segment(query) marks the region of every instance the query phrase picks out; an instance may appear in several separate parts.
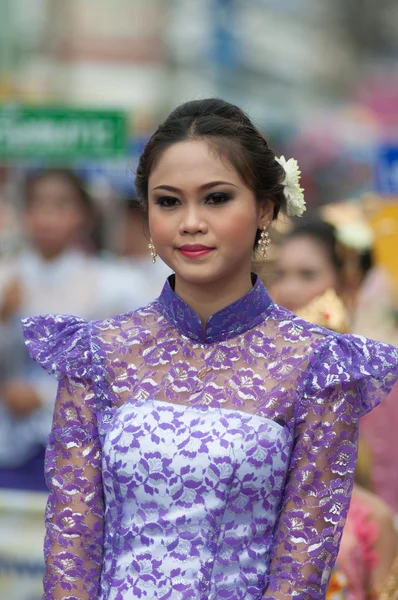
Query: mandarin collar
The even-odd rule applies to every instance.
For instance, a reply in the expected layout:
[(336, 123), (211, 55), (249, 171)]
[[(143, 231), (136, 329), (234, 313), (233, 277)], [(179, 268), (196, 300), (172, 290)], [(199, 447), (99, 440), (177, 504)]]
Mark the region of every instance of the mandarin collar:
[(204, 329), (197, 313), (180, 297), (173, 291), (174, 275), (171, 275), (167, 280), (157, 301), (161, 312), (178, 330), (181, 334), (201, 343), (210, 343), (223, 341), (234, 337), (256, 326), (264, 320), (266, 314), (274, 305), (264, 285), (258, 276), (252, 275), (254, 282), (253, 286), (249, 292), (240, 298), (211, 316), (208, 320)]

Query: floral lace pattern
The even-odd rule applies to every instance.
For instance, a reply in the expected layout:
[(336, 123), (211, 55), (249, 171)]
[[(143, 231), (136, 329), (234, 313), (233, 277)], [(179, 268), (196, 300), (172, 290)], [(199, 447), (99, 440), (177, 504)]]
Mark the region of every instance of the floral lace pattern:
[(398, 350), (357, 336), (340, 336), (301, 320), (273, 304), (259, 279), (247, 295), (212, 317), (204, 331), (196, 314), (173, 291), (168, 281), (159, 299), (144, 309), (103, 321), (89, 323), (71, 316), (50, 316), (27, 319), (24, 323), (27, 344), (32, 356), (49, 371), (58, 374), (59, 388), (47, 456), (46, 472), (50, 493), (46, 516), (45, 600), (143, 599), (202, 600), (323, 599), (336, 556), (350, 498), (356, 455), (358, 418), (373, 408), (389, 391), (398, 376)]

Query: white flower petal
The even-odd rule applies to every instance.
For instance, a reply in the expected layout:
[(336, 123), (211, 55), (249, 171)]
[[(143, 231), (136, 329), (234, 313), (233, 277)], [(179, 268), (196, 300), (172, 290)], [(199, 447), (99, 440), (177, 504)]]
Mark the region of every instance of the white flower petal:
[(296, 160), (292, 158), (286, 161), (285, 156), (276, 157), (276, 161), (284, 168), (285, 173), (285, 177), (282, 183), (284, 186), (284, 193), (287, 203), (287, 212), (288, 216), (301, 216), (306, 209), (306, 206), (304, 196), (304, 191), (300, 186), (300, 181), (301, 171), (300, 171)]

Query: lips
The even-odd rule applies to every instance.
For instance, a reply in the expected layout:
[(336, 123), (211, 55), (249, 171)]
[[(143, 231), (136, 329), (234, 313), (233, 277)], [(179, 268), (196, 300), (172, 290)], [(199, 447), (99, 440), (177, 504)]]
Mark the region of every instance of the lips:
[(212, 250), (213, 248), (204, 245), (198, 244), (187, 244), (180, 247), (179, 246), (179, 250), (187, 251), (192, 252), (196, 252), (208, 250)]
[(212, 252), (214, 248), (199, 244), (187, 244), (178, 248), (179, 252), (185, 256), (191, 258), (197, 258), (203, 256)]

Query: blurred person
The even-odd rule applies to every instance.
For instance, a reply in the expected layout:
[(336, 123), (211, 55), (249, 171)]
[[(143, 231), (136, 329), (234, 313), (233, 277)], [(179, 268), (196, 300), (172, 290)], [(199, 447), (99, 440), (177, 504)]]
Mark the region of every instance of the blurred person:
[[(328, 204), (320, 208), (320, 217), (335, 228), (339, 251), (343, 264), (342, 278), (344, 282), (344, 302), (349, 311), (352, 325), (357, 310), (358, 298), (361, 288), (373, 267), (373, 252), (374, 234), (361, 202), (348, 201)], [(373, 340), (373, 336), (368, 336)]]
[(343, 290), (340, 275), (343, 265), (341, 258), (338, 253), (337, 244), (334, 228), (321, 220), (308, 220), (307, 223), (297, 225), (283, 240), (279, 245), (274, 267), (274, 279), (270, 291), (275, 302), (294, 312), (306, 306), (315, 298), (322, 295), (327, 289), (334, 289), (339, 293)]
[(373, 265), (362, 282), (357, 295), (356, 308), (353, 320), (353, 327), (358, 333), (398, 347), (398, 306), (396, 286), (392, 277), (388, 270), (380, 265)]
[(18, 251), (20, 242), (20, 233), (19, 216), (17, 210), (11, 203), (6, 200), (3, 190), (0, 189), (0, 259)]
[[(395, 438), (398, 425), (398, 385), (396, 385), (383, 404), (361, 422), (361, 433), (370, 448), (371, 454), (369, 464), (369, 468), (372, 487), (390, 506), (398, 518), (398, 446)], [(377, 264), (368, 273), (359, 291), (357, 300), (352, 329), (355, 333), (398, 346), (398, 316), (396, 290), (392, 278), (387, 270)]]
[(128, 199), (124, 204), (120, 221), (120, 226), (117, 232), (117, 238), (118, 252), (124, 260), (124, 264), (133, 268), (135, 273), (137, 270), (142, 276), (143, 283), (137, 291), (140, 299), (139, 306), (144, 306), (159, 295), (164, 284), (165, 279), (171, 274), (171, 270), (161, 259), (157, 259), (154, 264), (148, 249), (149, 238), (148, 235), (148, 227), (146, 215), (137, 199)]
[(334, 225), (320, 218), (316, 218), (295, 226), (290, 233), (286, 235), (277, 253), (278, 257), (275, 276), (276, 280), (272, 285), (273, 294), (277, 302), (294, 312), (299, 308), (306, 306), (312, 299), (320, 295), (328, 288), (335, 289), (337, 293), (342, 299), (348, 311), (351, 331), (353, 322), (358, 292), (372, 265), (371, 250), (367, 246), (359, 249), (348, 246), (346, 234), (343, 242), (338, 234), (339, 230)]
[(150, 248), (154, 261), (158, 254), (173, 271), (157, 300), (140, 310), (93, 323), (73, 316), (48, 316), (23, 320), (29, 353), (48, 371), (59, 375), (59, 388), (48, 449), (47, 478), (51, 489), (47, 513), (45, 599), (76, 597), (83, 600), (130, 597), (165, 598), (262, 598), (266, 600), (323, 600), (335, 560), (351, 494), (356, 453), (358, 419), (380, 401), (398, 377), (398, 351), (386, 345), (321, 329), (274, 304), (260, 279), (250, 272), (254, 247), (267, 253), (269, 226), (281, 210), (298, 216), (306, 209), (296, 161), (277, 157), (243, 110), (220, 99), (207, 99), (179, 105), (152, 136), (140, 158), (135, 187), (149, 220)]
[[(312, 220), (298, 225), (286, 235), (279, 248), (275, 261), (275, 281), (270, 290), (272, 297), (280, 304), (287, 307), (306, 320), (341, 333), (346, 333), (350, 329), (348, 312), (339, 296), (344, 293), (344, 254), (338, 242), (336, 230), (332, 225), (321, 220)], [(392, 511), (384, 501), (359, 485), (355, 485), (336, 565), (347, 576), (347, 596), (349, 600), (365, 600), (369, 597), (376, 597), (376, 591), (381, 590), (390, 573), (397, 551), (397, 542)]]
[(89, 238), (94, 216), (93, 202), (74, 172), (63, 169), (51, 169), (36, 173), (28, 177), (25, 191), (23, 221), (27, 244), (17, 255), (0, 261), (0, 412), (0, 487), (31, 489), (45, 489), (43, 468), (44, 446), (50, 431), (55, 389), (53, 381), (30, 361), (24, 346), (20, 322), (20, 317), (50, 312), (71, 313), (88, 318), (102, 318), (137, 308), (139, 304), (138, 290), (143, 283), (140, 274), (101, 260), (87, 252), (93, 247)]

